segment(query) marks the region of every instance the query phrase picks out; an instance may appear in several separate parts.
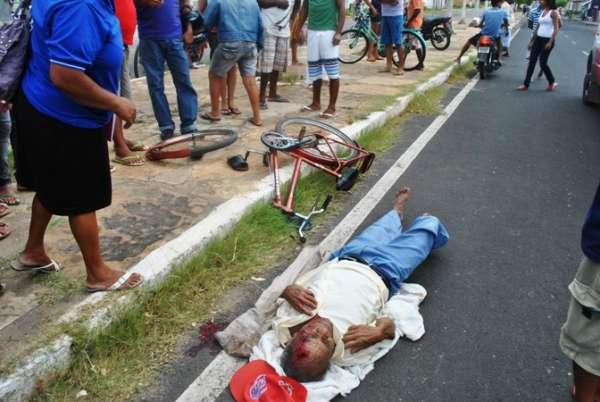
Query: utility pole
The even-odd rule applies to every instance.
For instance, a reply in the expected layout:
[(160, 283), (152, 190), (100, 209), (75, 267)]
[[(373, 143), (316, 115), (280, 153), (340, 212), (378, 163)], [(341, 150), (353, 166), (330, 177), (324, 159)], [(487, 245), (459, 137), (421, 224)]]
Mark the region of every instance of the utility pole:
[(464, 24), (466, 24), (466, 16), (467, 0), (462, 0), (462, 5), (461, 18), (459, 23)]
[(453, 15), (453, 0), (447, 0), (447, 9), (448, 17), (452, 17)]

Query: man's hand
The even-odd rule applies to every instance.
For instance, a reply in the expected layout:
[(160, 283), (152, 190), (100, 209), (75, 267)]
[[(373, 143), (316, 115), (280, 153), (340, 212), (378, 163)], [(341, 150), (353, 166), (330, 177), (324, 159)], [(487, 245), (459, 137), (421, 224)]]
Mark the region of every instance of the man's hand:
[(372, 6), (371, 5), (370, 10), (371, 12), (374, 17), (380, 16), (379, 15), (379, 13), (376, 7)]
[(545, 49), (548, 50), (550, 50), (551, 49), (553, 45), (553, 41), (551, 39), (550, 42), (549, 40), (545, 46)]
[(296, 310), (304, 314), (309, 315), (317, 308), (317, 302), (313, 292), (299, 285), (294, 284), (287, 287), (283, 292), (282, 297)]
[(379, 342), (386, 339), (393, 339), (395, 335), (395, 324), (390, 318), (383, 318), (376, 321), (376, 326), (360, 325), (350, 326), (342, 339), (346, 349), (349, 349), (353, 353), (355, 353)]
[(5, 112), (10, 111), (12, 107), (12, 104), (4, 100), (0, 100), (0, 112), (4, 113)]
[(341, 40), (341, 35), (340, 33), (336, 33), (333, 38), (332, 42), (334, 46), (338, 46), (340, 44)]
[(132, 101), (126, 98), (119, 97), (117, 103), (116, 108), (114, 112), (125, 122), (124, 128), (129, 128), (135, 122), (136, 116), (136, 108)]

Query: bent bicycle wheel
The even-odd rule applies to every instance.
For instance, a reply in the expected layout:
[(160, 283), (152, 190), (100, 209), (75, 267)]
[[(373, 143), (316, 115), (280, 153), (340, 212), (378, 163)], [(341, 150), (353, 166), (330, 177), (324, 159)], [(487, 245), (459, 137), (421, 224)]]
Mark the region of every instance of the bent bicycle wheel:
[(148, 160), (155, 161), (166, 159), (173, 159), (191, 157), (194, 159), (200, 159), (205, 154), (225, 147), (232, 144), (237, 140), (238, 136), (235, 131), (227, 129), (209, 129), (201, 130), (196, 133), (178, 136), (157, 144), (149, 148), (145, 155)]
[(276, 126), (275, 131), (292, 138), (304, 138), (310, 136), (316, 139), (309, 144), (293, 151), (314, 162), (326, 165), (336, 164), (340, 161), (350, 160), (358, 156), (360, 146), (353, 140), (337, 128), (317, 120), (299, 117), (281, 119)]
[(350, 29), (341, 33), (341, 40), (339, 46), (339, 61), (345, 64), (353, 64), (361, 60), (366, 56), (368, 49), (368, 40), (364, 33), (355, 29)]

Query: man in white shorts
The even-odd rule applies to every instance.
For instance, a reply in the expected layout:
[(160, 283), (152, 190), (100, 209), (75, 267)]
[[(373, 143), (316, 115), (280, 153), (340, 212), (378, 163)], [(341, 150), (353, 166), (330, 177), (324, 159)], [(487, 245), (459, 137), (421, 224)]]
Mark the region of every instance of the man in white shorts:
[[(345, 0), (304, 0), (299, 18), (300, 22), (297, 26), (302, 27), (308, 18), (307, 50), (308, 54), (308, 77), (313, 86), (313, 100), (310, 105), (304, 107), (302, 111), (321, 111), (321, 105), (322, 71), (324, 70), (330, 81), (330, 98), (328, 107), (320, 116), (324, 118), (331, 118), (335, 116), (337, 99), (339, 92), (340, 67), (338, 58), (339, 54), (339, 45), (345, 20)], [(295, 36), (299, 33), (294, 32)]]
[(264, 45), (259, 55), (258, 62), (258, 71), (261, 77), (260, 92), (260, 108), (264, 110), (268, 109), (266, 91), (269, 86), (269, 91), (268, 102), (274, 102), (286, 103), (290, 100), (288, 100), (277, 94), (277, 85), (280, 73), (285, 72), (288, 64), (288, 53), (290, 33), (290, 21), (297, 9), (296, 4), (301, 0), (258, 0), (260, 6), (264, 31)]

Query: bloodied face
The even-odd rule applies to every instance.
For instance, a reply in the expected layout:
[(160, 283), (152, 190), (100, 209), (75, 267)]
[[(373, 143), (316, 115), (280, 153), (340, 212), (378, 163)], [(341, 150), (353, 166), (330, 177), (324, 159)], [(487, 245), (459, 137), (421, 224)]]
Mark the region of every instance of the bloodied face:
[(332, 355), (335, 349), (335, 342), (333, 336), (333, 324), (327, 319), (317, 316), (304, 324), (295, 334), (286, 348), (282, 360), (282, 365), (287, 375), (301, 382), (307, 382), (319, 380), (326, 372)]

